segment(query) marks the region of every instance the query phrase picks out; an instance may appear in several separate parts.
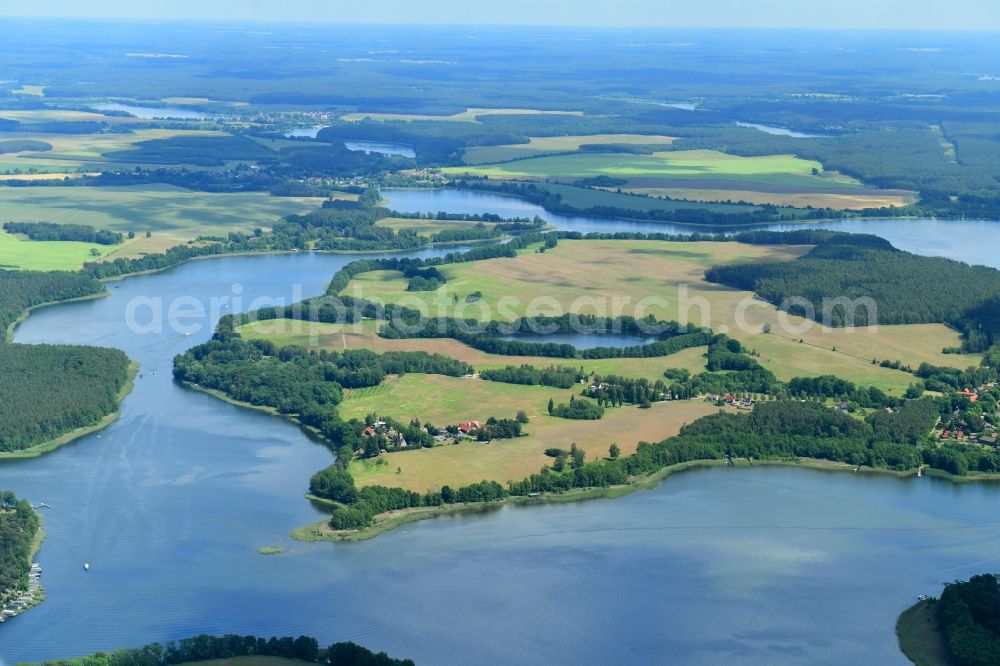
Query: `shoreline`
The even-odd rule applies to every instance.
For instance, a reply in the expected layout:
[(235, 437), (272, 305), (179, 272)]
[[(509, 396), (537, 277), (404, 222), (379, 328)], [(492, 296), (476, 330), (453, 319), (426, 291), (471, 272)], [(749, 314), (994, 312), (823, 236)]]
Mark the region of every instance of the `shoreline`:
[(95, 424), (78, 428), (65, 433), (58, 437), (21, 450), (0, 453), (0, 464), (7, 460), (28, 459), (38, 457), (62, 447), (88, 435), (104, 429), (113, 423), (120, 417), (123, 401), (130, 395), (134, 388), (135, 379), (139, 370), (139, 363), (131, 360), (126, 380), (117, 396), (118, 407)]
[[(559, 503), (601, 499), (613, 499), (655, 487), (672, 475), (696, 468), (727, 466), (726, 460), (694, 460), (670, 466), (649, 475), (631, 479), (627, 485), (572, 489), (563, 493), (544, 493), (536, 497), (516, 496), (489, 503), (470, 503), (403, 509), (376, 515), (374, 525), (358, 530), (331, 530), (327, 518), (293, 529), (290, 537), (299, 541), (355, 542), (368, 540), (405, 524), (441, 516), (488, 512), (509, 505), (526, 505)], [(744, 460), (734, 460), (732, 467), (747, 468), (762, 466), (796, 467), (829, 472), (854, 472), (856, 466), (848, 463), (809, 458), (756, 460), (752, 464)], [(1000, 482), (1000, 474), (968, 478), (955, 476), (943, 471), (924, 472), (929, 476), (957, 483), (976, 481)], [(898, 478), (917, 478), (917, 469), (901, 471), (863, 467), (855, 473), (886, 475)], [(338, 503), (308, 495), (304, 496), (314, 503), (335, 507)]]
[(12, 322), (8, 327), (5, 333), (3, 344), (13, 344), (17, 327), (26, 320), (35, 311), (52, 306), (70, 303), (94, 300), (107, 297), (111, 295), (110, 291), (105, 290), (94, 294), (63, 300), (49, 301), (32, 306), (24, 310), (19, 317)]
[(946, 641), (938, 624), (935, 611), (936, 599), (923, 599), (902, 612), (897, 619), (895, 630), (900, 651), (911, 661), (918, 666), (947, 666), (951, 664)]

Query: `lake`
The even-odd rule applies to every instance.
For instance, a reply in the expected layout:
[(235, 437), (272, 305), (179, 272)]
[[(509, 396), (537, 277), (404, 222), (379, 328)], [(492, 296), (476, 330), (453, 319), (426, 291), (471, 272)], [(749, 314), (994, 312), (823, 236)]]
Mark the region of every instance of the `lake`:
[(283, 134), (287, 138), (307, 138), (316, 139), (319, 131), (325, 128), (325, 126), (318, 125), (314, 126), (294, 129)]
[(768, 134), (780, 136), (785, 136), (793, 138), (824, 138), (824, 135), (804, 133), (781, 127), (754, 123), (736, 122), (736, 125), (740, 127), (757, 129)]
[(207, 120), (213, 118), (213, 115), (189, 109), (184, 109), (164, 107), (154, 107), (140, 106), (116, 103), (103, 103), (93, 105), (93, 108), (104, 111), (119, 111), (126, 112), (140, 119), (176, 119)]
[[(773, 467), (697, 470), (677, 475), (655, 488), (615, 500), (523, 507), (424, 521), (358, 544), (297, 543), (287, 533), (323, 515), (302, 497), (312, 473), (333, 461), (330, 452), (287, 421), (235, 407), (172, 382), (172, 356), (210, 338), (214, 319), (189, 337), (168, 328), (159, 333), (137, 334), (125, 324), (129, 303), (159, 310), (180, 299), (240, 298), (227, 311), (250, 309), (259, 298), (294, 300), (321, 293), (333, 273), (356, 256), (297, 254), (215, 258), (109, 284), (108, 298), (53, 306), (34, 312), (16, 331), (16, 341), (117, 346), (142, 363), (142, 375), (114, 425), (40, 458), (0, 463), (0, 487), (53, 507), (43, 511), (48, 537), (39, 555), (48, 598), (41, 606), (0, 626), (0, 654), (8, 663), (76, 655), (202, 633), (311, 634), (325, 642), (351, 640), (426, 664), (449, 664), (465, 653), (481, 663), (639, 663), (644, 662), (776, 664), (908, 663), (896, 649), (894, 618), (921, 593), (937, 594), (943, 582), (999, 568), (1000, 532), (996, 511), (1000, 487)], [(283, 555), (261, 557), (259, 547), (284, 545)], [(434, 256), (453, 248), (410, 255)]]
[(406, 145), (373, 141), (345, 141), (345, 146), (350, 150), (358, 152), (374, 153), (392, 156), (392, 155), (410, 158), (416, 158), (415, 150), (410, 146)]
[[(389, 201), (389, 207), (402, 212), (444, 212), (458, 214), (494, 213), (506, 217), (540, 217), (558, 229), (584, 232), (613, 233), (617, 232), (644, 233), (658, 232), (671, 234), (712, 233), (734, 233), (747, 228), (705, 227), (666, 223), (561, 215), (548, 212), (542, 207), (516, 197), (481, 192), (446, 189), (384, 189), (383, 194)], [(929, 218), (873, 218), (869, 219), (841, 219), (810, 223), (761, 225), (755, 228), (782, 230), (819, 228), (856, 233), (871, 233), (885, 238), (898, 248), (920, 254), (946, 257), (970, 263), (1000, 268), (1000, 258), (994, 244), (982, 242), (1000, 232), (1000, 222), (989, 220), (944, 220)]]
[[(344, 144), (347, 149), (353, 151), (415, 158), (416, 154), (412, 146), (401, 144), (373, 141), (345, 141)], [(316, 139), (320, 130), (326, 126), (313, 126), (291, 130), (283, 134), (287, 138), (307, 138)]]

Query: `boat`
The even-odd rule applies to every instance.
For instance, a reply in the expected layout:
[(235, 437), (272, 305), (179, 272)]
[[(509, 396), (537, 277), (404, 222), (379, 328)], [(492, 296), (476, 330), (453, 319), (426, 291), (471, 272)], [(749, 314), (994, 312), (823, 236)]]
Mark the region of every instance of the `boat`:
[(87, 563), (84, 563), (83, 567), (85, 571), (89, 571), (90, 567), (90, 563), (89, 562), (85, 562)]

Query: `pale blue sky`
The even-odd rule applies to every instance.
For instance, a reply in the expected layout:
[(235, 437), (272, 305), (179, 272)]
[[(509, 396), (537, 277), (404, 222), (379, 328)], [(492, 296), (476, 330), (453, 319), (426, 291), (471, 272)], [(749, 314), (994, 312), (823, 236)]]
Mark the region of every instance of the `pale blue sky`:
[(628, 26), (699, 26), (930, 29), (1000, 30), (1000, 4), (995, 0), (613, 0), (397, 0), (147, 0), (0, 0), (0, 16), (119, 18), (279, 20), (342, 23), (562, 25), (623, 27)]

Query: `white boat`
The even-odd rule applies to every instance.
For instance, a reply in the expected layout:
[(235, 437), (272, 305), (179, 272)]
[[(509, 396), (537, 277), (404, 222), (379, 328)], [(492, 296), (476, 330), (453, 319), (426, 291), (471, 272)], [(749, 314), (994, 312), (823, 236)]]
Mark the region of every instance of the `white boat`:
[(90, 567), (90, 563), (88, 562), (86, 563), (84, 563), (83, 567), (85, 571), (89, 571)]

